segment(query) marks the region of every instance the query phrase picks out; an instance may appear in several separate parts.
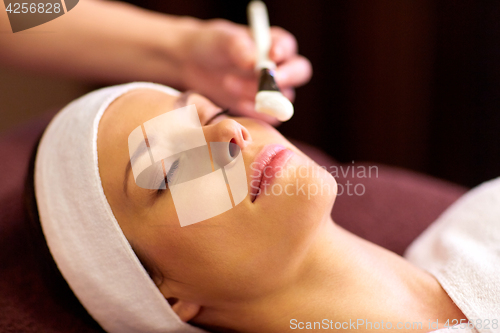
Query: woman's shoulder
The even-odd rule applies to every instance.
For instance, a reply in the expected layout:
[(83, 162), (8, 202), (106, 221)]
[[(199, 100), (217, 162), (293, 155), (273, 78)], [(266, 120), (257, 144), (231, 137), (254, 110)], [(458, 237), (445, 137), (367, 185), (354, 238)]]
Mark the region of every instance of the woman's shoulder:
[[(500, 308), (500, 285), (497, 280), (500, 273), (500, 177), (472, 189), (451, 206), (421, 235), (412, 243), (405, 253), (405, 257), (411, 262), (434, 275), (451, 298), (468, 318), (494, 319), (499, 320)], [(449, 332), (458, 332), (454, 329)]]

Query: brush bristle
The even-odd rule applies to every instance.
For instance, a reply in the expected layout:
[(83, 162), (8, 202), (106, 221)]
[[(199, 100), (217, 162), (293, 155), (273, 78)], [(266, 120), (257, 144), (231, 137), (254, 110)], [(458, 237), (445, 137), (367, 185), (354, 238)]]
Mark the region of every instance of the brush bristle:
[(256, 96), (256, 100), (255, 104), (257, 112), (264, 113), (272, 116), (283, 122), (288, 120), (292, 117), (294, 112), (294, 108), (292, 104), (281, 92), (277, 91), (259, 91)]

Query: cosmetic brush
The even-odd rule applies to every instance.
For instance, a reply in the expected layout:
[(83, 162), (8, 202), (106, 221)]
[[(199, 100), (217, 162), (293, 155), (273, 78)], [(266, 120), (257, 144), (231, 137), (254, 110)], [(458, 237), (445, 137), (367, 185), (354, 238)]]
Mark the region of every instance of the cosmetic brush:
[(257, 112), (264, 113), (272, 116), (281, 121), (287, 121), (293, 116), (294, 108), (291, 102), (282, 94), (275, 81), (274, 77), (275, 63), (269, 59), (269, 52), (271, 45), (271, 39), (268, 15), (266, 5), (261, 1), (251, 1), (248, 6), (248, 19), (252, 33), (256, 46), (257, 55), (255, 68), (260, 74), (258, 90), (255, 100), (255, 108)]

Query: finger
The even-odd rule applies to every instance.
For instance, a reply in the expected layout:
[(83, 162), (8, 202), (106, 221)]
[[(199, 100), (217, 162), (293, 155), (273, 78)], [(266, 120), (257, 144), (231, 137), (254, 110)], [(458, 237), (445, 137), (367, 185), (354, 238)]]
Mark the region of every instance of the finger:
[(255, 61), (255, 47), (249, 31), (248, 27), (222, 19), (214, 19), (208, 21), (204, 28), (205, 32), (204, 36), (203, 43), (211, 47), (215, 48), (214, 56), (220, 58), (212, 60), (221, 60), (224, 66), (234, 66), (247, 70), (253, 68)]
[(237, 99), (254, 99), (257, 92), (258, 84), (258, 80), (256, 75), (252, 78), (245, 78), (239, 75), (227, 74), (223, 79), (222, 88), (230, 94)]
[(297, 54), (297, 42), (294, 36), (289, 32), (279, 27), (271, 27), (271, 38), (272, 44), (269, 56), (271, 60), (278, 64), (292, 57)]
[(282, 94), (293, 103), (295, 98), (295, 89), (290, 87), (289, 88), (285, 88), (281, 90)]
[(236, 32), (229, 37), (227, 46), (228, 48), (230, 58), (234, 64), (239, 68), (245, 70), (253, 70), (255, 62), (255, 47), (254, 43), (249, 34), (248, 31), (240, 31)]
[(290, 87), (297, 87), (303, 85), (309, 81), (312, 75), (312, 66), (308, 59), (302, 56), (295, 56), (295, 57), (282, 64), (276, 69), (275, 74), (275, 78), (278, 85), (283, 88)]
[(245, 70), (252, 70), (255, 63), (255, 45), (250, 33), (250, 31), (248, 27), (223, 20), (218, 25), (219, 33), (224, 36), (220, 39), (223, 44), (219, 46), (226, 51), (230, 61), (239, 68)]

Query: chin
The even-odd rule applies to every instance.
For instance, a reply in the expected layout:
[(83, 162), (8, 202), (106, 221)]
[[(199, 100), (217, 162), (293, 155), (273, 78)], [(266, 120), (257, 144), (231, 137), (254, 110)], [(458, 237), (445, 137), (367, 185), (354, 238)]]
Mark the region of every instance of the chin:
[(302, 154), (298, 154), (291, 159), (286, 168), (287, 176), (275, 179), (267, 189), (267, 195), (260, 194), (255, 203), (266, 213), (272, 215), (277, 215), (277, 218), (282, 219), (286, 227), (303, 235), (307, 234), (307, 230), (314, 231), (329, 218), (337, 193), (337, 184), (335, 178), (328, 172), (306, 156)]
[(302, 156), (299, 155), (296, 161), (301, 163), (291, 164), (291, 167), (297, 169), (293, 179), (288, 180), (296, 184), (304, 185), (302, 186), (303, 191), (297, 191), (298, 193), (297, 197), (302, 203), (314, 206), (318, 209), (322, 207), (325, 209), (331, 209), (337, 194), (337, 183), (335, 179), (331, 174), (308, 157), (304, 155)]

